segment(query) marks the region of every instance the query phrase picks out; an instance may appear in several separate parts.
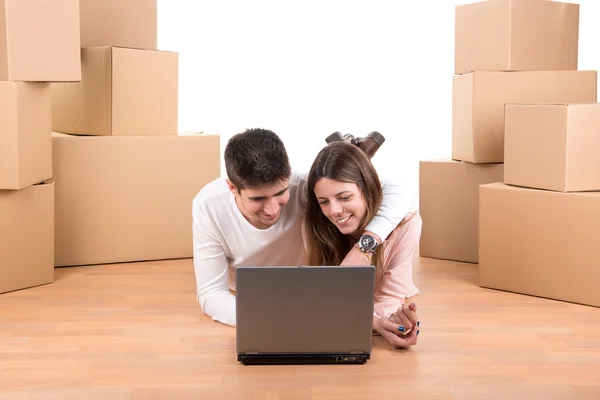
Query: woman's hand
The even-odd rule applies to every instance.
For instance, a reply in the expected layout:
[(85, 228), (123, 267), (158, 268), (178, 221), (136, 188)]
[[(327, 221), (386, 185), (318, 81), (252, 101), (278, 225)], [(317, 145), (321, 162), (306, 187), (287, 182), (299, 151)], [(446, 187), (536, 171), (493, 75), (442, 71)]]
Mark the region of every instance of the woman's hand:
[(389, 318), (391, 322), (401, 326), (404, 328), (403, 333), (408, 334), (416, 328), (418, 330), (420, 324), (416, 313), (417, 307), (415, 303), (411, 303), (408, 305), (403, 305), (397, 309), (397, 311), (391, 314)]
[(417, 343), (418, 330), (413, 330), (404, 337), (403, 332), (399, 331), (400, 326), (385, 318), (379, 318), (374, 329), (389, 343), (395, 348), (409, 348)]
[(375, 331), (383, 337), (395, 348), (409, 348), (417, 343), (419, 331), (419, 322), (416, 313), (416, 305), (412, 303), (409, 305), (405, 305), (401, 307), (388, 318), (377, 318), (374, 325)]

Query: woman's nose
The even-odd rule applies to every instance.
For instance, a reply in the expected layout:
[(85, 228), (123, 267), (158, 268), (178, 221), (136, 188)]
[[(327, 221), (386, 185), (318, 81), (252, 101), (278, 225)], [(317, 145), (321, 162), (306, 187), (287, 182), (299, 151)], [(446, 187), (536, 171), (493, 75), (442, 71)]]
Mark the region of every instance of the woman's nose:
[(331, 215), (337, 215), (341, 213), (342, 212), (342, 208), (339, 203), (335, 202), (332, 202), (330, 207), (330, 211)]

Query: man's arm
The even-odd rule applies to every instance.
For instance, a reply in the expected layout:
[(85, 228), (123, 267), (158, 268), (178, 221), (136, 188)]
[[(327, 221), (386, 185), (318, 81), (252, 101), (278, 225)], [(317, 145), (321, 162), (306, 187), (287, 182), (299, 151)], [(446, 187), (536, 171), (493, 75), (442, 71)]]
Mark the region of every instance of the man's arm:
[[(380, 179), (382, 186), (382, 202), (377, 212), (366, 227), (364, 233), (368, 233), (375, 237), (379, 243), (386, 239), (389, 235), (399, 224), (410, 211), (415, 199), (408, 187), (401, 179), (394, 177), (383, 178), (380, 173)], [(302, 192), (303, 199), (302, 204), (305, 205), (305, 199), (308, 193), (304, 193), (308, 190), (306, 183), (308, 177), (308, 173), (294, 173), (291, 180), (298, 181), (305, 181), (300, 185)], [(354, 248), (350, 251), (356, 256), (361, 259), (365, 257), (358, 250)], [(348, 261), (353, 262), (357, 260)]]
[[(383, 242), (398, 225), (410, 211), (414, 203), (415, 199), (408, 187), (401, 179), (392, 176), (388, 177), (384, 177), (380, 174), (381, 187), (383, 194), (383, 198), (377, 212), (366, 227), (364, 233), (368, 233), (375, 237), (378, 243)], [(300, 187), (303, 192), (301, 204), (305, 205), (308, 187), (305, 185), (308, 178), (308, 172), (294, 172), (289, 182), (301, 183)]]
[(235, 326), (236, 322), (235, 297), (229, 290), (227, 285), (228, 263), (223, 247), (217, 240), (213, 232), (213, 225), (206, 219), (207, 213), (195, 203), (192, 211), (193, 223), (193, 256), (195, 275), (197, 287), (197, 299), (204, 313), (213, 319), (227, 325)]
[[(400, 223), (410, 211), (414, 201), (407, 186), (403, 184), (401, 180), (397, 178), (390, 178), (386, 179), (381, 179), (383, 196), (382, 202), (376, 214), (367, 225), (363, 233), (372, 235), (380, 245)], [(368, 257), (359, 250), (357, 246), (353, 246), (340, 265), (368, 265), (372, 262)]]
[(367, 225), (364, 232), (373, 234), (379, 243), (386, 239), (389, 235), (399, 224), (410, 211), (414, 203), (415, 197), (411, 195), (409, 188), (398, 178), (389, 177), (387, 178), (381, 178), (382, 189), (383, 195), (382, 202), (376, 214)]

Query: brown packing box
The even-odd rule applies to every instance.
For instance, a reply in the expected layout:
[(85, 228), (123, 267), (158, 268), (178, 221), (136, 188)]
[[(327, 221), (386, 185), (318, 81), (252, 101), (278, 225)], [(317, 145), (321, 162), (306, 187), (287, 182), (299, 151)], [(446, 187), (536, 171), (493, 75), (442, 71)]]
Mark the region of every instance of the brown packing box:
[(42, 182), (52, 177), (51, 120), (51, 110), (50, 83), (0, 81), (0, 189), (21, 189), (34, 184)]
[(178, 52), (131, 49), (110, 46), (106, 47), (86, 48), (81, 50), (82, 68), (82, 81), (78, 83), (56, 83), (52, 85), (52, 130), (56, 132), (82, 135), (121, 136), (144, 135), (176, 135), (178, 114)]
[(478, 230), (478, 216), (479, 184), (503, 181), (503, 164), (474, 164), (450, 160), (429, 160), (420, 162), (419, 179), (419, 209), (423, 224), (420, 246), (420, 256), (474, 263), (478, 263), (478, 250), (477, 246)]
[(579, 5), (564, 2), (541, 0), (490, 0), (455, 6), (455, 74), (475, 71), (546, 70), (577, 70), (578, 66), (579, 17), (580, 11)]
[(157, 0), (80, 0), (81, 48), (92, 47), (115, 46), (153, 50), (157, 50)]
[(600, 236), (596, 233), (600, 222), (600, 192), (589, 192), (569, 193), (515, 187), (501, 183), (484, 185), (480, 188), (479, 255), (480, 286), (495, 289), (600, 307), (600, 291), (597, 286), (600, 281)]
[(24, 81), (63, 82), (72, 82), (81, 80), (79, 0), (0, 0), (0, 80)]
[(67, 266), (193, 257), (191, 206), (193, 198), (204, 185), (220, 176), (220, 136), (211, 134), (115, 137), (111, 136), (81, 137), (53, 133), (53, 157), (56, 186), (56, 228), (55, 266)]
[[(479, 71), (453, 77), (452, 142), (452, 159), (477, 163), (504, 162), (504, 109), (506, 103), (588, 103), (597, 101), (597, 71), (542, 71), (498, 72)], [(546, 1), (544, 0), (524, 0), (528, 1)]]
[(505, 106), (505, 178), (504, 183), (521, 186), (566, 192), (575, 191), (589, 191), (600, 190), (600, 104), (510, 104)]
[(0, 293), (23, 289), (54, 282), (54, 183), (50, 180), (40, 184), (30, 186), (22, 190), (0, 190), (0, 255)]

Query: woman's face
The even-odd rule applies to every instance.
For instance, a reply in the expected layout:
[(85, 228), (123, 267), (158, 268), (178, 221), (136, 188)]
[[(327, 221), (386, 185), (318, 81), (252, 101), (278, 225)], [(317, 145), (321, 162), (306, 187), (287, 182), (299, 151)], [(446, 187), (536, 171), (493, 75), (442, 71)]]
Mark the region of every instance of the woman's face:
[(359, 187), (354, 183), (343, 182), (334, 180), (327, 178), (320, 178), (315, 185), (314, 192), (323, 213), (343, 234), (351, 234), (355, 233), (366, 212), (366, 203)]

